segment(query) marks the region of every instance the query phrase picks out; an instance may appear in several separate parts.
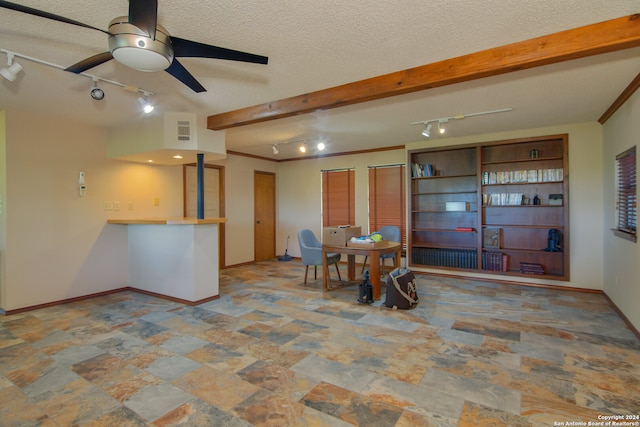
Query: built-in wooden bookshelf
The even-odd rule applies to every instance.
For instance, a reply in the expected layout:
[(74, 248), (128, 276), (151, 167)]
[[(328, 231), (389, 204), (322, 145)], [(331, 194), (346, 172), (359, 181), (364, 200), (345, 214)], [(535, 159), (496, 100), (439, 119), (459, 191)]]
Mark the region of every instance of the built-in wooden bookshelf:
[(510, 275), (534, 276), (548, 279), (569, 280), (568, 172), (567, 135), (554, 135), (541, 137), (458, 146), (409, 151), (408, 162), (411, 166), (410, 189), (410, 208), (409, 265)]

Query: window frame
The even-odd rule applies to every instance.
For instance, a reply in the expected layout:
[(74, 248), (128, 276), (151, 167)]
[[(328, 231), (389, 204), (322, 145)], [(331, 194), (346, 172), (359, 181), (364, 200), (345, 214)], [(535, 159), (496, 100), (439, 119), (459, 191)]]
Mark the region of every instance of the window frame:
[(615, 208), (616, 212), (616, 228), (612, 229), (615, 236), (635, 242), (637, 241), (637, 169), (636, 146), (633, 146), (616, 156), (616, 204)]
[(326, 170), (321, 170), (322, 178), (322, 223), (323, 227), (331, 227), (345, 225), (355, 226), (355, 169), (351, 168), (346, 169)]

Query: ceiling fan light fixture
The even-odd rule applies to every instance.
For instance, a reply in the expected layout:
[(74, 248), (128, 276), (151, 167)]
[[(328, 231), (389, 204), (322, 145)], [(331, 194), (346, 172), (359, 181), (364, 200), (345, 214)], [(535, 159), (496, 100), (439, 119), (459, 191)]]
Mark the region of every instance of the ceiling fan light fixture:
[(126, 21), (129, 19), (125, 16), (116, 18), (112, 20), (109, 27), (109, 31), (112, 35), (109, 36), (109, 48), (114, 58), (119, 62), (124, 65), (139, 71), (152, 72), (162, 71), (168, 68), (171, 64), (174, 58), (174, 52), (172, 47), (170, 38), (166, 29), (159, 25), (156, 28), (156, 36), (154, 40), (135, 26)]
[(16, 62), (13, 62), (14, 56), (8, 53), (8, 67), (0, 69), (0, 74), (6, 79), (11, 82), (13, 82), (16, 80), (17, 76), (23, 69), (21, 65)]

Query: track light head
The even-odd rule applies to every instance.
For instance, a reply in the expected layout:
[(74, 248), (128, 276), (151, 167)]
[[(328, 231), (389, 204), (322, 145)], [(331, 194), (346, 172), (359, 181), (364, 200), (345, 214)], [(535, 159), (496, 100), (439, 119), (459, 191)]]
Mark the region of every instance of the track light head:
[(306, 147), (303, 143), (303, 145), (300, 145), (299, 150), (301, 153), (305, 153), (306, 151)]
[(439, 120), (438, 125), (438, 130), (440, 134), (444, 134), (446, 131), (445, 127), (444, 126), (445, 123), (448, 123), (448, 120), (444, 119), (446, 120)]
[(92, 88), (90, 90), (90, 96), (95, 100), (99, 100), (97, 101), (104, 99), (105, 94), (103, 90), (97, 87), (97, 79), (94, 79)]
[(13, 62), (14, 56), (13, 54), (7, 53), (8, 61), (8, 67), (0, 69), (0, 73), (3, 77), (11, 82), (13, 82), (16, 80), (17, 76), (23, 69), (21, 65), (16, 62)]
[(279, 153), (279, 151), (277, 147), (277, 144), (273, 144), (272, 149), (274, 155), (280, 154)]
[(317, 148), (319, 151), (323, 151), (326, 147), (324, 143), (323, 142), (319, 142), (317, 145)]
[(148, 101), (148, 93), (146, 92), (142, 92), (144, 93), (144, 97), (145, 98), (141, 97), (138, 98), (138, 102), (141, 106), (144, 112), (144, 113), (148, 114), (152, 112), (155, 108), (153, 104)]
[(422, 135), (428, 138), (430, 137), (430, 134), (432, 126), (431, 123), (427, 123), (423, 131), (422, 130)]

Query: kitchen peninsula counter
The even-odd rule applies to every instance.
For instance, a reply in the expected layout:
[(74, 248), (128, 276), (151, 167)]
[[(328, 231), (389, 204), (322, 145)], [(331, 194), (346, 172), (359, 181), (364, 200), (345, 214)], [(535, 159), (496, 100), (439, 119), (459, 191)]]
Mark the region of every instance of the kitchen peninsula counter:
[(106, 223), (127, 225), (129, 284), (130, 288), (194, 305), (219, 298), (219, 225), (226, 222), (226, 218), (199, 219), (195, 218), (152, 218), (150, 219), (110, 219)]

